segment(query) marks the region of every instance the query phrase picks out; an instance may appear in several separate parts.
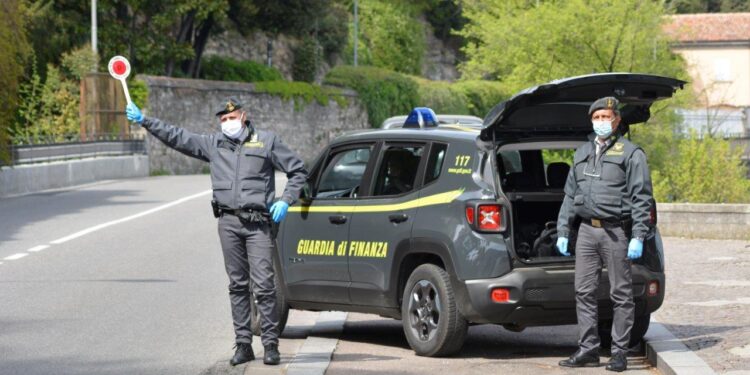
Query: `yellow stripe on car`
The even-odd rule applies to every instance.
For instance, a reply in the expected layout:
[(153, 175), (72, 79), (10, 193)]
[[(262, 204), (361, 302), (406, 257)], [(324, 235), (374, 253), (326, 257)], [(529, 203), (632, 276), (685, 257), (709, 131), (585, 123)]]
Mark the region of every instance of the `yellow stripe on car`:
[(353, 213), (374, 212), (383, 212), (404, 210), (421, 207), (435, 205), (450, 203), (463, 193), (464, 189), (459, 189), (432, 195), (398, 203), (375, 205), (350, 205), (346, 206), (340, 205), (307, 205), (293, 206), (288, 209), (289, 212), (318, 213), (343, 212)]

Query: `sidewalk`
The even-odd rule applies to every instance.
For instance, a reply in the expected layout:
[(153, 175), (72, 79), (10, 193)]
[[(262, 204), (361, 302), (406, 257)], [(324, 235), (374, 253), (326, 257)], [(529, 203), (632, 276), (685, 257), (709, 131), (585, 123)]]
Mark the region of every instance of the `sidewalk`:
[(673, 238), (664, 238), (666, 265), (666, 292), (664, 304), (653, 317), (693, 351), (719, 374), (750, 374), (750, 242), (731, 240), (708, 240)]

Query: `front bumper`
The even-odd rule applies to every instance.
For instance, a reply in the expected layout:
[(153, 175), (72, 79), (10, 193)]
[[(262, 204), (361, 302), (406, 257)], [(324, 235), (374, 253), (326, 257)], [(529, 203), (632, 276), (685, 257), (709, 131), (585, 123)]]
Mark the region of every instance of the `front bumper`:
[[(519, 327), (547, 325), (575, 324), (577, 320), (573, 269), (547, 269), (539, 267), (517, 268), (503, 276), (491, 279), (469, 280), (461, 282), (460, 289), (465, 295), (461, 299), (467, 302), (459, 305), (462, 313), (472, 323), (493, 323)], [(640, 265), (632, 265), (633, 288), (636, 316), (641, 316), (657, 310), (663, 302), (665, 281), (664, 273), (651, 271)], [(598, 293), (600, 319), (612, 319), (612, 305), (609, 298), (609, 285), (607, 271), (603, 270), (601, 275)], [(494, 288), (507, 288), (510, 292), (510, 301), (502, 303), (492, 302), (491, 293)], [(658, 293), (653, 296), (646, 295), (650, 281), (657, 281), (659, 285)]]

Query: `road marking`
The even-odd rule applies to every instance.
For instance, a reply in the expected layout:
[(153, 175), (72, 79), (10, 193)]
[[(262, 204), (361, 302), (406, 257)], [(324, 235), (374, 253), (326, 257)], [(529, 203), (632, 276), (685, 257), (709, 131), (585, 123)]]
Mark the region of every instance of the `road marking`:
[(711, 257), (707, 259), (710, 261), (730, 261), (736, 259), (736, 257), (723, 256), (721, 257)]
[(50, 247), (49, 245), (40, 245), (31, 248), (26, 251), (31, 252), (38, 252), (46, 249)]
[(693, 285), (701, 285), (719, 287), (743, 287), (750, 286), (750, 280), (711, 280), (709, 281), (698, 281), (694, 282), (690, 281), (688, 282), (684, 282), (684, 284)]
[(750, 298), (742, 297), (743, 298), (738, 298), (733, 301), (727, 300), (713, 300), (701, 302), (689, 302), (684, 304), (690, 305), (709, 307), (715, 307), (728, 305), (732, 305), (736, 304), (745, 305), (745, 304), (750, 305)]
[[(338, 337), (343, 330), (343, 327), (347, 317), (347, 312), (328, 311), (330, 312), (321, 312), (315, 324), (310, 333), (290, 364), (287, 369), (286, 375), (323, 375), (330, 363), (332, 354), (336, 347), (338, 342)], [(317, 334), (326, 337), (316, 337)]]
[(118, 224), (133, 220), (165, 209), (208, 194), (212, 192), (212, 190), (206, 190), (206, 191), (182, 198), (172, 202), (124, 218), (108, 222), (91, 227), (50, 242), (53, 244), (60, 244), (99, 230)]
[(19, 253), (9, 256), (5, 257), (4, 260), (15, 260), (20, 259), (24, 257), (30, 255), (27, 253)]

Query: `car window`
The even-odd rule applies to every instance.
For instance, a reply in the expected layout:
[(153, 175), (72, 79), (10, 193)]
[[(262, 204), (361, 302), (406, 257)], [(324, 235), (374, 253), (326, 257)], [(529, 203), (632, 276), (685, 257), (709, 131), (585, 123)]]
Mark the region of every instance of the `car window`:
[(402, 146), (392, 145), (386, 147), (384, 152), (382, 161), (375, 180), (376, 182), (374, 196), (397, 195), (413, 191), (416, 179), (417, 171), (422, 155), (423, 151), (423, 146)]
[(437, 179), (440, 175), (443, 164), (447, 150), (447, 144), (442, 144), (436, 143), (432, 145), (428, 162), (427, 171), (425, 176), (424, 185)]
[(523, 172), (521, 157), (519, 151), (515, 150), (511, 150), (509, 151), (500, 151), (499, 155), (502, 162), (502, 166), (505, 174), (516, 173)]
[(317, 188), (315, 197), (320, 198), (331, 198), (356, 197), (360, 185), (371, 153), (371, 146), (362, 146), (364, 147), (345, 150), (334, 154), (329, 158), (328, 162), (324, 168)]

